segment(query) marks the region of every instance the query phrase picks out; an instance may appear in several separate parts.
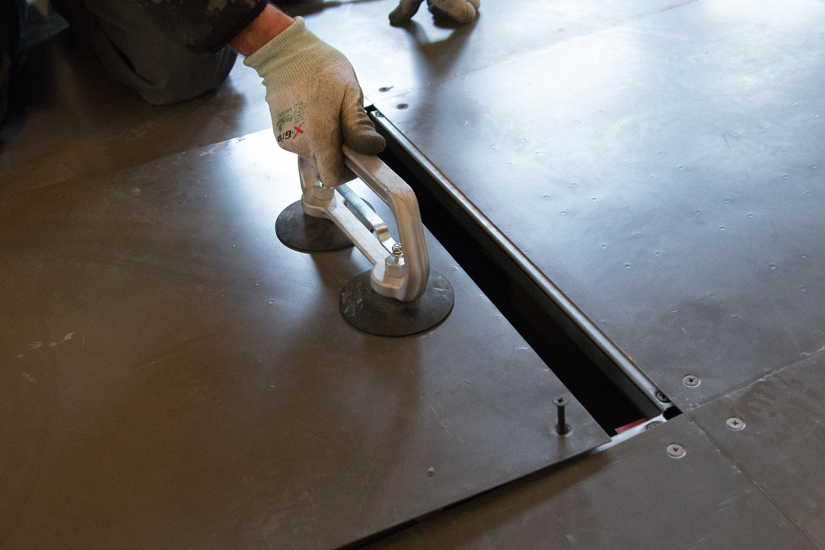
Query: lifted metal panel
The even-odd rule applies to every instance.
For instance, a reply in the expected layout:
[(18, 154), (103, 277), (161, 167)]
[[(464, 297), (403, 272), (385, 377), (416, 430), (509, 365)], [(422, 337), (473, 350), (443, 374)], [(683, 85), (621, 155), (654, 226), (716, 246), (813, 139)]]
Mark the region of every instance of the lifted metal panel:
[[(349, 327), (337, 310), (343, 284), (370, 266), (356, 250), (310, 255), (288, 249), (275, 238), (277, 213), (300, 196), (295, 157), (278, 149), (270, 130), (182, 154), (94, 180), (73, 180), (24, 192), (0, 190), (0, 441), (0, 548), (333, 548), (390, 527), (580, 453), (609, 439), (445, 252), (429, 235), (431, 265), (449, 278), (456, 292), (456, 308), (440, 327), (419, 337), (392, 339), (367, 336)], [(563, 438), (554, 434), (555, 397), (563, 395), (571, 401), (567, 415), (574, 432)]]
[[(690, 3), (506, 61), (430, 87), (376, 103), (383, 113), (632, 361), (678, 405), (689, 409), (791, 363), (825, 344), (825, 255), (820, 254), (825, 196), (821, 183), (825, 160), (825, 79), (824, 4), (813, 0), (749, 3), (712, 0)], [(685, 375), (696, 375), (702, 383), (691, 388), (682, 383)]]
[(825, 492), (825, 375), (825, 356), (821, 353), (717, 400), (692, 412), (691, 417), (775, 505), (821, 547), (825, 549), (825, 510), (822, 505)]
[[(497, 550), (505, 548), (599, 550), (607, 549), (658, 548), (728, 550), (732, 548), (812, 550), (816, 548), (708, 439), (690, 420), (682, 416), (646, 433), (556, 472), (539, 473), (484, 495), (432, 518), (375, 545), (370, 549)], [(682, 458), (671, 458), (667, 449), (674, 444), (680, 444), (686, 453)]]

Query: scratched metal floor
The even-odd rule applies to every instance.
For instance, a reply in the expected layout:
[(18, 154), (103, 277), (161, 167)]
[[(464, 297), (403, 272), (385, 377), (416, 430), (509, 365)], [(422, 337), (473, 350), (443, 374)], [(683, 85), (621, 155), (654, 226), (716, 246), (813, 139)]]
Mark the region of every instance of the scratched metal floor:
[[(290, 169), (258, 155), (268, 144), (268, 118), (256, 77), (239, 65), (221, 91), (183, 105), (154, 109), (105, 80), (89, 54), (60, 32), (33, 50), (25, 83), (27, 101), (1, 129), (0, 204), (2, 436), (6, 449), (0, 462), (0, 548), (207, 547), (334, 547), (361, 539), (381, 548), (825, 548), (825, 362), (825, 267), (823, 218), (825, 7), (820, 0), (528, 1), (487, 2), (474, 25), (456, 29), (435, 23), (425, 9), (404, 29), (385, 24), (393, 1), (311, 3), (295, 7), (315, 31), (351, 57), (366, 93), (403, 144), (436, 167), (450, 193), (529, 273), (610, 354), (663, 392), (686, 414), (584, 458), (529, 475), (409, 526), (405, 521), (591, 448), (605, 438), (582, 409), (575, 414), (588, 433), (569, 450), (549, 443), (546, 398), (563, 390), (458, 268), (450, 272), (470, 305), (417, 343), (403, 374), (386, 366), (396, 355), (384, 345), (353, 337), (328, 310), (339, 283), (364, 267), (355, 256), (300, 258), (273, 243), (267, 216), (290, 201)], [(452, 258), (433, 241), (439, 270), (452, 270)], [(401, 531), (376, 541), (361, 538), (400, 524)], [(482, 387), (469, 383), (478, 368)], [(409, 352), (410, 342), (389, 345)]]
[[(33, 48), (11, 118), (3, 128), (4, 149), (0, 163), (0, 408), (0, 548), (336, 548), (362, 540), (584, 452), (610, 439), (434, 238), (428, 242), (431, 267), (449, 278), (456, 293), (456, 307), (437, 329), (413, 337), (390, 339), (366, 335), (348, 326), (337, 310), (342, 287), (370, 265), (356, 250), (308, 255), (286, 248), (275, 236), (277, 214), (301, 196), (295, 156), (278, 149), (269, 126), (261, 85), (242, 64), (223, 89), (185, 105), (153, 108), (106, 80), (84, 48), (60, 33)], [(554, 432), (556, 397), (567, 397), (569, 435)], [(370, 201), (389, 222), (389, 210), (373, 195)]]

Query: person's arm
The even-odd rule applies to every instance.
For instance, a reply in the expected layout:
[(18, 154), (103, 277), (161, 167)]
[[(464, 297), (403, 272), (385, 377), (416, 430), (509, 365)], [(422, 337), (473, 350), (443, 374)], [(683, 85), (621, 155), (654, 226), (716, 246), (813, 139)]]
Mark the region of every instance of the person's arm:
[(356, 177), (345, 166), (342, 150), (343, 143), (362, 154), (377, 154), (385, 145), (384, 139), (378, 134), (363, 107), (363, 95), (352, 67), (344, 55), (309, 31), (300, 17), (292, 19), (264, 0), (242, 0), (222, 3), (202, 0), (131, 0), (137, 2), (162, 32), (180, 44), (195, 52), (215, 51), (229, 44), (246, 58), (243, 63), (254, 68), (263, 79), (277, 142), (281, 147), (314, 162), (323, 183), (330, 186), (339, 185)]
[(293, 23), (294, 19), (285, 14), (269, 3), (264, 9), (252, 22), (230, 41), (230, 45), (242, 55), (248, 57), (276, 36), (285, 30)]
[(156, 28), (174, 42), (195, 53), (214, 53), (220, 50), (255, 21), (270, 5), (268, 0), (246, 0), (217, 2), (209, 0), (118, 0), (134, 3), (147, 18), (152, 21)]

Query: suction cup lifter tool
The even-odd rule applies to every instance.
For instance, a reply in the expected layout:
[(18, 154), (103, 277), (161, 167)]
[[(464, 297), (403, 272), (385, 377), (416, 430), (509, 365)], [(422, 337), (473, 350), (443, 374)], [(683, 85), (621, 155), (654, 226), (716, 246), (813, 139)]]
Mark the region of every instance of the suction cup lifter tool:
[[(346, 286), (341, 297), (340, 308), (345, 319), (357, 328), (369, 333), (387, 336), (409, 335), (429, 329), (442, 321), (451, 311), (454, 301), (454, 294), (448, 281), (437, 273), (431, 273), (422, 222), (415, 194), (407, 184), (377, 157), (357, 153), (344, 146), (347, 166), (392, 210), (398, 230), (398, 243), (393, 239), (387, 226), (365, 201), (347, 186), (326, 187), (319, 181), (315, 167), (307, 160), (299, 158), (299, 173), (303, 193), (301, 201), (290, 206), (279, 217), (276, 229), (279, 238), (287, 245), (303, 251), (335, 250), (341, 248), (341, 243), (348, 241), (355, 245), (373, 265), (372, 269), (357, 277)], [(331, 228), (328, 219), (337, 229)]]

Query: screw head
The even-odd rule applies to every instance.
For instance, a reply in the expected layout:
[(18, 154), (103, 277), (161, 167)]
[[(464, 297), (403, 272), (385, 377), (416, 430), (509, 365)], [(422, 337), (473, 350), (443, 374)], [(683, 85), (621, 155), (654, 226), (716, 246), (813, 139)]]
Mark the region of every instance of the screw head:
[(667, 452), (670, 457), (677, 459), (683, 458), (686, 454), (685, 448), (679, 444), (672, 444), (667, 447)]
[(696, 387), (700, 385), (701, 381), (699, 377), (695, 375), (689, 374), (684, 377), (683, 380), (684, 385), (688, 387)]
[(565, 397), (559, 397), (554, 399), (554, 403), (556, 406), (563, 407), (567, 405), (568, 403)]
[(390, 91), (393, 87), (394, 86), (382, 86), (384, 87), (379, 87), (378, 91), (381, 92), (386, 92)]
[(408, 109), (409, 105), (405, 103), (400, 103), (402, 104), (398, 104), (397, 107), (400, 110)]
[(394, 257), (399, 258), (403, 253), (403, 248), (401, 244), (400, 243), (396, 243), (392, 245), (392, 253)]
[(659, 391), (655, 394), (658, 400), (663, 403), (670, 403), (670, 400), (663, 392)]
[(735, 417), (730, 417), (732, 418), (727, 419), (726, 424), (728, 428), (734, 431), (740, 431), (744, 429), (746, 425), (744, 421), (739, 418)]

